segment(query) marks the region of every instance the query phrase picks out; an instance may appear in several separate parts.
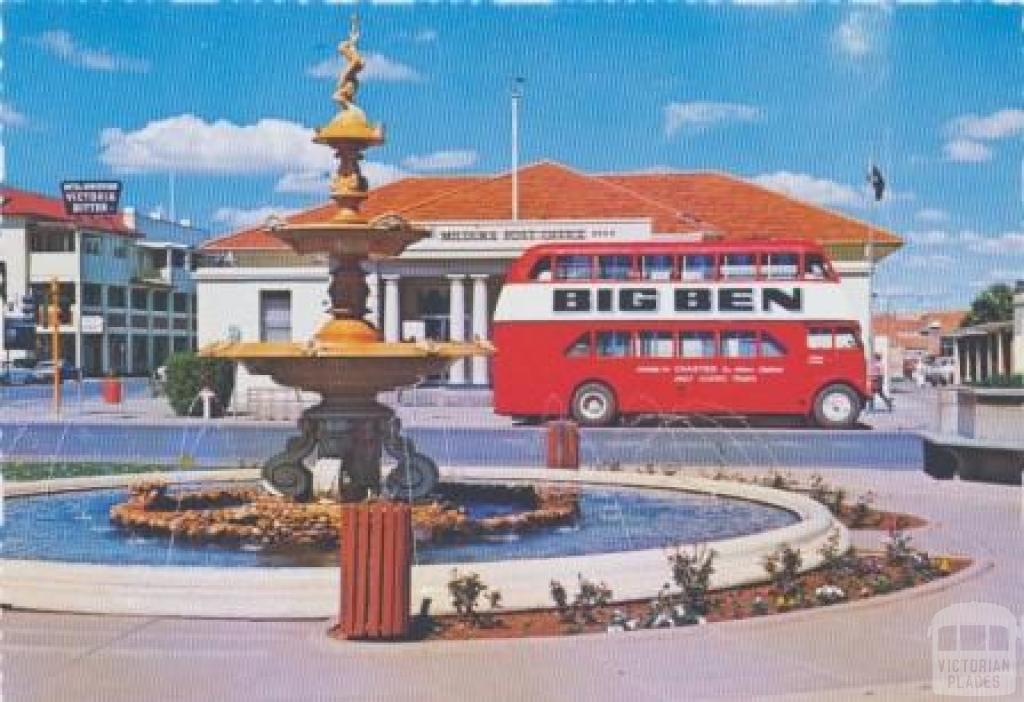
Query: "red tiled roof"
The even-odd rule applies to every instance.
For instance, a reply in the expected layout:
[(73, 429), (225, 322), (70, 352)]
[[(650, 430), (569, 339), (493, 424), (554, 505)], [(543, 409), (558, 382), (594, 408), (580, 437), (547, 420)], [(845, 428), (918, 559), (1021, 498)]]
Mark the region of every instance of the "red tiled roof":
[(125, 226), (121, 215), (100, 216), (96, 215), (86, 215), (70, 216), (65, 213), (63, 201), (59, 198), (52, 197), (3, 185), (0, 189), (0, 215), (25, 217), (74, 224), (79, 227), (136, 237), (139, 233)]
[[(928, 350), (936, 346), (935, 338), (949, 334), (959, 328), (966, 314), (965, 310), (938, 310), (934, 311), (907, 313), (881, 313), (873, 315), (872, 326), (876, 333), (889, 336), (894, 346), (909, 349)], [(928, 333), (934, 327), (937, 333), (933, 335)]]
[[(654, 233), (715, 232), (726, 238), (804, 238), (824, 242), (864, 242), (872, 235), (877, 243), (900, 244), (901, 240), (890, 233), (827, 210), (804, 203), (737, 178), (717, 173), (587, 175), (553, 162), (540, 162), (519, 170), (519, 217), (523, 219), (609, 219), (650, 218)], [(372, 190), (360, 211), (369, 218), (388, 213), (400, 214), (412, 221), (473, 220), (511, 220), (512, 175), (508, 173), (495, 176), (409, 177)], [(259, 228), (249, 228), (211, 240), (203, 247), (210, 250), (288, 249), (286, 245)], [(336, 212), (333, 202), (288, 217), (288, 222), (303, 223), (326, 220)]]

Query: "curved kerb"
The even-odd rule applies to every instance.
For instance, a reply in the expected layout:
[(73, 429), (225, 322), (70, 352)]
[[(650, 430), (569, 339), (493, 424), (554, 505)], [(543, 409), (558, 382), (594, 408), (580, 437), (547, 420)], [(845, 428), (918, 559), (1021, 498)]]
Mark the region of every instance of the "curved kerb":
[[(0, 604), (16, 608), (87, 613), (254, 619), (320, 619), (337, 616), (339, 597), (339, 571), (330, 567), (229, 567), (120, 566), (0, 559), (3, 583)], [(786, 509), (800, 517), (796, 524), (755, 534), (707, 543), (718, 553), (712, 587), (717, 589), (766, 580), (761, 559), (784, 543), (801, 550), (805, 569), (817, 567), (822, 559), (819, 550), (834, 527), (840, 530), (840, 549), (850, 546), (849, 534), (824, 506), (805, 495), (758, 486), (691, 477), (615, 472), (488, 468), (442, 468), (442, 477), (449, 480), (484, 481), (534, 481), (672, 490), (737, 498)], [(550, 607), (549, 583), (552, 578), (574, 584), (578, 574), (610, 585), (616, 600), (651, 598), (670, 577), (665, 549), (652, 549), (582, 556), (414, 566), (412, 580), (413, 608), (418, 609), (422, 598), (430, 598), (432, 613), (452, 612), (446, 588), (453, 566), (479, 573), (484, 582), (502, 591), (504, 610)], [(165, 480), (170, 483), (257, 480), (258, 470), (192, 471), (67, 479), (6, 485), (8, 497), (128, 486), (140, 480)]]

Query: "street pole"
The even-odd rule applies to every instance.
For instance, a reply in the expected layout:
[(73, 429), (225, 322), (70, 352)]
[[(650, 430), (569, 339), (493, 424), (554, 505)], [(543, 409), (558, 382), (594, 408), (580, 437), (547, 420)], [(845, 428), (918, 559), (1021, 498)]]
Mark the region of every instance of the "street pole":
[(59, 416), (61, 412), (61, 397), (62, 383), (60, 325), (60, 285), (57, 278), (52, 278), (50, 285), (50, 304), (48, 312), (50, 316), (52, 357), (54, 369), (53, 406), (55, 414)]
[(516, 78), (513, 83), (511, 96), (512, 100), (512, 213), (512, 220), (516, 222), (519, 218), (519, 103), (522, 96), (522, 78)]

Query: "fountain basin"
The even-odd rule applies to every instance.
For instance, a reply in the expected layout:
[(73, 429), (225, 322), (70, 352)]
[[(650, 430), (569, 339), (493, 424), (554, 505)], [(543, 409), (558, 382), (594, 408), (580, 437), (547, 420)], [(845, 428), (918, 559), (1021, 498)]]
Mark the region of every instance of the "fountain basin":
[[(117, 614), (255, 618), (326, 618), (337, 614), (339, 578), (335, 568), (309, 567), (226, 567), (128, 566), (4, 559), (3, 605), (23, 608)], [(723, 496), (775, 506), (797, 515), (797, 523), (755, 534), (708, 542), (719, 554), (712, 586), (716, 589), (765, 580), (761, 559), (784, 542), (802, 550), (806, 569), (820, 564), (818, 551), (832, 528), (840, 528), (841, 546), (849, 545), (848, 534), (822, 505), (805, 496), (761, 487), (700, 479), (641, 474), (485, 468), (444, 469), (444, 480), (511, 480), (589, 486), (644, 488)], [(669, 577), (664, 547), (550, 558), (533, 558), (457, 564), (463, 570), (477, 571), (487, 583), (502, 590), (507, 609), (550, 607), (548, 584), (552, 578), (572, 583), (579, 572), (592, 579), (608, 581), (617, 599), (651, 598)], [(413, 606), (425, 597), (432, 600), (432, 612), (450, 611), (446, 586), (453, 564), (416, 565), (413, 570)], [(129, 486), (139, 478), (130, 475), (13, 485), (9, 494), (20, 495)], [(154, 477), (171, 482), (255, 480), (256, 470), (173, 473)]]

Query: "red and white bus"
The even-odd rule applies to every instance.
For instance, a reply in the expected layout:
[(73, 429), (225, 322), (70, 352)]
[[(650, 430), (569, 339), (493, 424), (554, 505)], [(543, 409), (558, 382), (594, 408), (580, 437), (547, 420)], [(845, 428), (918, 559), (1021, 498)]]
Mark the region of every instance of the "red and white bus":
[(832, 266), (821, 247), (800, 241), (767, 240), (707, 243), (669, 242), (587, 243), (546, 244), (529, 249), (510, 267), (495, 312), (493, 340), (497, 349), (493, 371), (495, 409), (500, 414), (531, 418), (571, 415), (584, 426), (605, 426), (625, 415), (801, 415), (828, 429), (853, 426), (868, 396), (866, 363), (859, 326)]

